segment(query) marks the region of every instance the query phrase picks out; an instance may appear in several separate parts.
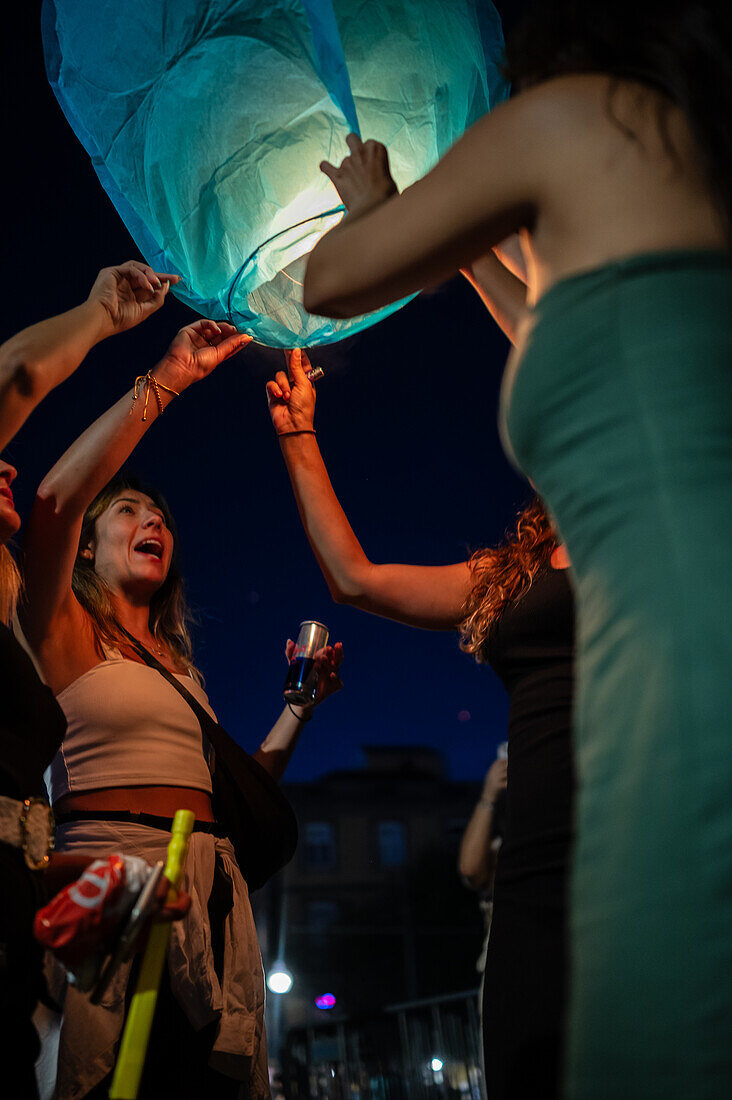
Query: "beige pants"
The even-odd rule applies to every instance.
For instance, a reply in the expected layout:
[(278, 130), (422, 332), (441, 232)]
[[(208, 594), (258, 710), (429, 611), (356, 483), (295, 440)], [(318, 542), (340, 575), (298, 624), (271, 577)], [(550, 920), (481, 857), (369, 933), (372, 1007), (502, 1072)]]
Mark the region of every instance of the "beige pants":
[[(186, 918), (173, 924), (168, 961), (172, 991), (195, 1030), (218, 1020), (218, 1029), (210, 1061), (212, 1068), (246, 1083), (250, 1100), (270, 1100), (264, 1020), (264, 978), (247, 886), (241, 876), (230, 841), (198, 832), (191, 836), (184, 887), (191, 896), (191, 908)], [(121, 967), (99, 1006), (91, 1004), (88, 997), (66, 983), (63, 969), (56, 962), (50, 982), (52, 994), (65, 1006), (59, 1046), (57, 1088), (57, 1100), (79, 1100), (111, 1071), (123, 1023), (125, 995), (131, 964)], [(141, 857), (152, 863), (165, 858), (169, 833), (131, 823), (81, 821), (58, 828), (56, 849), (65, 852), (85, 851), (96, 857), (116, 851)], [(214, 969), (207, 901), (211, 894), (216, 860), (232, 886), (233, 908), (226, 918), (223, 975), (221, 983)]]

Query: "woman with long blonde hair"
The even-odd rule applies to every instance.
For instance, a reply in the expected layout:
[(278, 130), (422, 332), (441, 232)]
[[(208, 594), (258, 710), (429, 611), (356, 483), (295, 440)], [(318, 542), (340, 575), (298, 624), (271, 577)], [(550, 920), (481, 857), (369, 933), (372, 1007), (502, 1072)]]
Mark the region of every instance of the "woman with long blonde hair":
[[(196, 815), (186, 871), (186, 888), (192, 899), (190, 912), (173, 934), (141, 1095), (236, 1096), (243, 1083), (250, 1100), (269, 1097), (264, 1019), (263, 974), (248, 892), (269, 834), (257, 831), (262, 809), (237, 788), (231, 820), (218, 818), (220, 783), (232, 757), (232, 743), (218, 725), (194, 662), (178, 559), (178, 541), (171, 514), (161, 493), (117, 471), (174, 399), (251, 341), (229, 325), (200, 320), (181, 329), (160, 361), (144, 375), (68, 449), (40, 485), (25, 538), (25, 596), (20, 620), (46, 679), (66, 716), (68, 731), (50, 766), (50, 792), (57, 823), (57, 847), (65, 852), (106, 850), (110, 846), (153, 862), (165, 855), (174, 812), (186, 808)], [(64, 1009), (56, 1093), (60, 1100), (106, 1093), (123, 1020), (130, 965), (122, 967), (99, 1006), (73, 986), (60, 987)], [(245, 776), (273, 805), (284, 801), (276, 785), (313, 710), (286, 707), (252, 759), (235, 746), (234, 761), (245, 759)], [(339, 687), (340, 645), (318, 654), (319, 686), (316, 704)], [(285, 802), (285, 841), (294, 847), (294, 823)]]
[[(39, 679), (30, 660), (10, 630), (21, 590), (21, 574), (8, 545), (22, 525), (11, 490), (18, 471), (0, 457), (0, 882), (3, 900), (0, 909), (0, 936), (5, 956), (0, 981), (0, 1062), (20, 1097), (36, 1096), (34, 1069), (38, 1040), (30, 1018), (42, 988), (40, 951), (32, 936), (33, 913), (57, 889), (80, 874), (91, 858), (87, 853), (64, 855), (51, 852), (51, 827), (42, 774), (59, 748), (66, 728), (65, 719), (50, 690)], [(14, 335), (0, 346), (0, 454), (11, 441), (38, 403), (77, 368), (91, 348), (102, 340), (135, 326), (162, 307), (170, 283), (178, 277), (155, 272), (144, 264), (133, 261), (100, 272), (86, 301), (65, 313), (40, 322)]]

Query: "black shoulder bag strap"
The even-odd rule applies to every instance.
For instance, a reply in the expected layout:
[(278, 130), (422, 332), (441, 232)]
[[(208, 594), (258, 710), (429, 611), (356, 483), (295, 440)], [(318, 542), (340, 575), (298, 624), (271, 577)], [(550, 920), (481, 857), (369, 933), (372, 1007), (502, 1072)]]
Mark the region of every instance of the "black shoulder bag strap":
[[(195, 714), (201, 728), (204, 751), (212, 775), (213, 807), (217, 821), (225, 827), (234, 848), (241, 871), (251, 891), (259, 888), (291, 859), (296, 849), (298, 832), (296, 819), (292, 808), (273, 777), (234, 740), (170, 671), (130, 634), (120, 627), (134, 649), (145, 663), (159, 672), (187, 703)], [(206, 753), (206, 742), (211, 746), (212, 754)]]

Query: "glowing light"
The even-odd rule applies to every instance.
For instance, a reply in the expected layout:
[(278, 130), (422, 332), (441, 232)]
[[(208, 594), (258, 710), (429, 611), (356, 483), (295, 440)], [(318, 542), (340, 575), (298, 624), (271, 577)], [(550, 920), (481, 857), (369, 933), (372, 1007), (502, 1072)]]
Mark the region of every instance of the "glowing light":
[(438, 1073), (443, 1069), (444, 1064), (442, 1060), (437, 1057), (433, 1057), (431, 1061), (430, 1066), (433, 1072)]
[(277, 960), (267, 977), (267, 985), (271, 992), (278, 994), (285, 994), (289, 992), (293, 984), (293, 979), (291, 974), (283, 962)]
[(336, 1005), (336, 997), (331, 993), (325, 993), (316, 997), (314, 1002), (317, 1008), (321, 1010), (328, 1010), (334, 1008)]
[(468, 709), (464, 709), (459, 711), (457, 716), (459, 722), (468, 722), (471, 718), (471, 713)]
[(469, 126), (509, 94), (499, 67), (504, 53), (500, 19), (490, 0), (264, 0), (139, 0), (133, 5), (101, 4), (96, 0), (46, 0), (43, 21), (44, 52), (49, 79), (64, 112), (92, 160), (100, 180), (151, 266), (182, 275), (174, 294), (206, 317), (229, 320), (273, 348), (327, 344), (370, 326), (402, 305), (398, 302), (365, 316), (339, 322), (305, 313), (302, 301), (302, 279), (308, 255), (322, 235), (344, 214), (332, 185), (318, 167), (323, 159), (336, 163), (347, 153), (346, 136), (351, 130), (386, 143), (395, 180), (401, 190), (423, 176)]

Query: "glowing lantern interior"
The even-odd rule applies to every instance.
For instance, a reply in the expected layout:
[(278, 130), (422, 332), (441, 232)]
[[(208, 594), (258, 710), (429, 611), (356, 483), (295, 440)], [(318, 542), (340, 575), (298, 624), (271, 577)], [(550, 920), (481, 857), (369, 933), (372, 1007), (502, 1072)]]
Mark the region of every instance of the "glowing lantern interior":
[(326, 344), (365, 327), (398, 308), (398, 304), (365, 317), (341, 322), (308, 316), (302, 308), (302, 280), (307, 257), (321, 235), (342, 217), (332, 185), (318, 169), (322, 159), (338, 162), (347, 151), (345, 137), (351, 129), (388, 145), (395, 180), (402, 189), (424, 174), (468, 126), (507, 94), (498, 70), (503, 44), (500, 21), (489, 0), (156, 0), (136, 0), (136, 4), (99, 4), (97, 0), (45, 0), (43, 14), (44, 49), (49, 80), (70, 124), (88, 152), (98, 176), (149, 263), (183, 276), (175, 294), (202, 314), (231, 321), (263, 343), (281, 347)]

